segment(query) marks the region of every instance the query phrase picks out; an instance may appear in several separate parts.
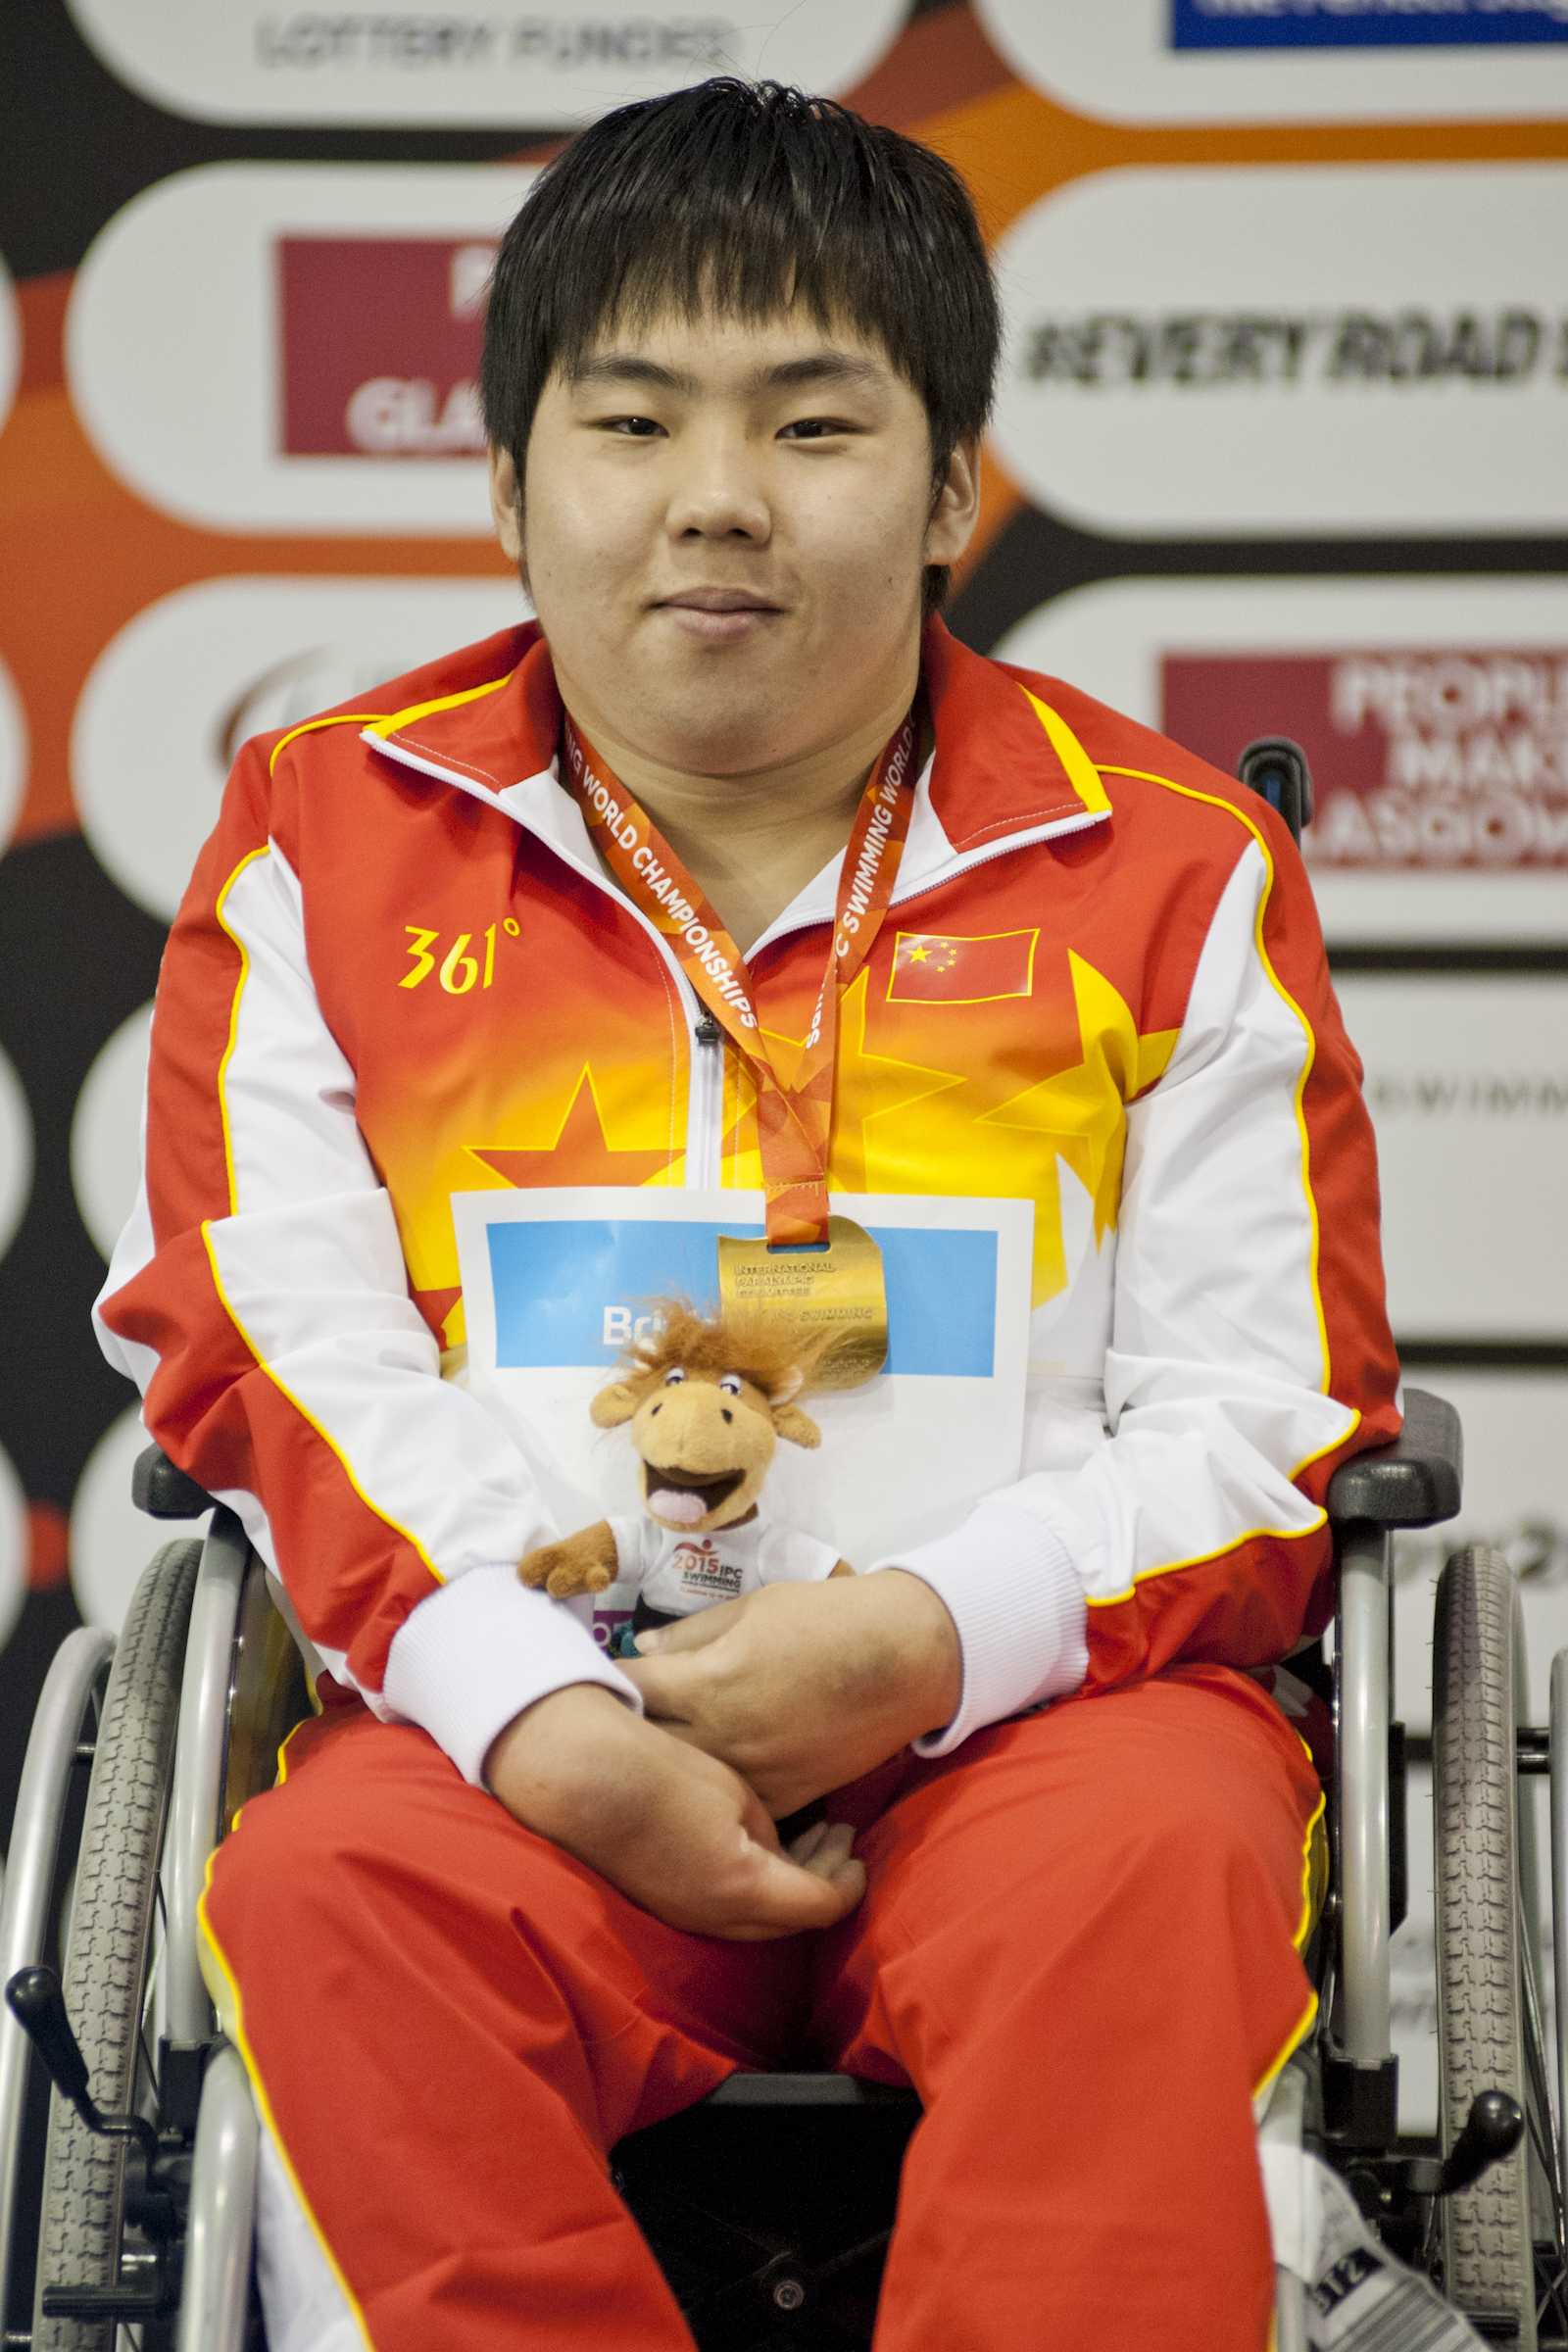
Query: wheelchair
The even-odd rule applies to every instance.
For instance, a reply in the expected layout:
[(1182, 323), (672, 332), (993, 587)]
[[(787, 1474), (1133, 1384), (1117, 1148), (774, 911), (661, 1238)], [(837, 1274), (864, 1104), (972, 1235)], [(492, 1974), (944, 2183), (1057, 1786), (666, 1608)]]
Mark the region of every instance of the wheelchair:
[[(234, 1518), (151, 1446), (135, 1465), (135, 1500), (156, 1519), (212, 1518), (207, 1536), (165, 1544), (141, 1577), (119, 1638), (83, 1627), (61, 1644), (38, 1703), (18, 1797), (0, 1916), (0, 2312), (5, 2346), (50, 2352), (264, 2352), (252, 2259), (260, 2126), (241, 2058), (220, 2033), (198, 1963), (197, 1905), (211, 1856), (241, 1805), (273, 1784), (278, 1745), (312, 1710), (305, 1656), (285, 1598)], [(1552, 1661), (1547, 1726), (1532, 1724), (1519, 1602), (1502, 1553), (1471, 1546), (1448, 1559), (1436, 1595), (1432, 1732), (1441, 2132), (1438, 2148), (1398, 2141), (1389, 1943), (1406, 1909), (1405, 1742), (1393, 1706), (1393, 1534), (1451, 1520), (1461, 1502), (1462, 1436), (1450, 1405), (1410, 1389), (1400, 1439), (1341, 1466), (1327, 1492), (1339, 1581), (1333, 1636), (1286, 1662), (1333, 1710), (1327, 1886), (1304, 1954), (1319, 1996), (1315, 2029), (1277, 2078), (1258, 2125), (1262, 2162), (1310, 2149), (1340, 2173), (1377, 2236), (1437, 2283), (1482, 2337), (1530, 2351), (1568, 2341), (1568, 1648)], [(869, 2343), (904, 2149), (921, 2115), (914, 2094), (835, 2072), (737, 2074), (698, 2105), (618, 2144), (612, 2175), (669, 2281), (701, 2352), (845, 2352)], [(1543, 2012), (1539, 1856), (1519, 1776), (1549, 1774), (1556, 2098)], [(1239, 773), (1298, 831), (1311, 812), (1311, 781), (1297, 746), (1267, 738), (1243, 753)], [(1295, 2268), (1279, 2266), (1275, 2352), (1306, 2352), (1306, 2289)]]
[[(259, 2127), (241, 2059), (220, 2034), (198, 1964), (196, 1906), (212, 1852), (241, 1804), (273, 1783), (277, 1745), (312, 1710), (305, 1662), (270, 1577), (235, 1520), (151, 1446), (136, 1465), (136, 1499), (155, 1517), (188, 1519), (212, 1507), (210, 1533), (160, 1548), (139, 1583), (119, 1639), (87, 1627), (68, 1636), (50, 1669), (26, 1752), (0, 1911), (0, 1979), (13, 1988), (0, 2022), (0, 2275), (7, 2345), (46, 2352), (107, 2352), (123, 2340), (150, 2352), (255, 2352), (264, 2341), (250, 2274)], [(1403, 1734), (1391, 1709), (1392, 1533), (1452, 1518), (1460, 1500), (1461, 1439), (1451, 1406), (1411, 1390), (1401, 1439), (1341, 1467), (1328, 1493), (1340, 1573), (1332, 1654), (1297, 1653), (1290, 1670), (1331, 1698), (1336, 1726), (1328, 1888), (1307, 1952), (1321, 1999), (1317, 2031), (1278, 2079), (1262, 2137), (1316, 2149), (1341, 2173), (1390, 2247), (1433, 2273), (1481, 2335), (1528, 2348), (1568, 2340), (1560, 2074), (1554, 2100), (1543, 2022), (1537, 1855), (1519, 1775), (1550, 1773), (1557, 2015), (1568, 2015), (1568, 1650), (1552, 1664), (1548, 1728), (1532, 1726), (1513, 1572), (1500, 1553), (1474, 1547), (1452, 1555), (1439, 1585), (1432, 1697), (1443, 2153), (1411, 2152), (1396, 2139), (1396, 2068), (1390, 2040), (1390, 1937), (1404, 1909)], [(840, 2074), (735, 2075), (700, 2106), (620, 2143), (612, 2174), (671, 2283), (702, 2352), (821, 2351), (868, 2342), (904, 2147), (920, 2115), (913, 2094)], [(1302, 2282), (1280, 2270), (1278, 2352), (1300, 2352), (1306, 2341)], [(46, 2076), (53, 2084), (41, 2163), (38, 2128)]]

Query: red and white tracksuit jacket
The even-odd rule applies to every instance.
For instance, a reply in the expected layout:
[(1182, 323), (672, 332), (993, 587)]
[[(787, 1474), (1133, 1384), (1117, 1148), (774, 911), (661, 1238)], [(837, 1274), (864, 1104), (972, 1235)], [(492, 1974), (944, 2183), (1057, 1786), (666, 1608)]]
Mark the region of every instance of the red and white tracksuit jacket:
[[(473, 1781), (495, 1734), (534, 1697), (575, 1680), (636, 1697), (574, 1613), (516, 1583), (514, 1562), (554, 1533), (520, 1455), (478, 1403), (440, 1373), (464, 1327), (449, 1199), (453, 1191), (536, 1185), (759, 1186), (752, 1091), (728, 1047), (695, 1042), (701, 1007), (661, 938), (605, 877), (554, 767), (562, 713), (547, 647), (531, 624), (454, 655), (343, 710), (245, 746), (171, 936), (153, 1023), (144, 1187), (97, 1308), (105, 1351), (144, 1386), (146, 1424), (174, 1460), (239, 1512), (326, 1664), (379, 1712), (421, 1724)], [(1373, 1143), (1303, 868), (1281, 823), (1243, 787), (1064, 685), (975, 657), (932, 623), (923, 658), (935, 737), (887, 920), (840, 1016), (830, 1184), (834, 1190), (1031, 1198), (1038, 1220), (1023, 1474), (949, 1538), (898, 1557), (942, 1593), (963, 1642), (963, 1700), (931, 1753), (1047, 1697), (1145, 1679), (1172, 1661), (1265, 1664), (1321, 1625), (1332, 1603), (1323, 1492), (1339, 1459), (1396, 1431), (1396, 1368), (1384, 1315)], [(748, 958), (769, 1039), (802, 1041), (821, 975), (837, 860), (775, 921)]]

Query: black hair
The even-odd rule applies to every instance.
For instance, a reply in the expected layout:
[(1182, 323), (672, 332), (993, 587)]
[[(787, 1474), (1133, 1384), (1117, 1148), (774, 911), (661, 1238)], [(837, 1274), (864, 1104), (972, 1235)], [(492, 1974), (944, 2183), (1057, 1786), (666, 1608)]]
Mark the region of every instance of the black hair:
[[(642, 322), (670, 307), (691, 319), (710, 309), (756, 322), (802, 303), (824, 328), (849, 320), (862, 337), (877, 341), (923, 401), (929, 421), (935, 498), (958, 439), (983, 427), (991, 407), (1001, 333), (996, 287), (968, 193), (958, 173), (932, 150), (831, 102), (784, 85), (721, 77), (612, 112), (579, 134), (548, 168), (504, 235), (497, 257), (486, 321), (480, 391), (487, 435), (515, 460), (519, 482), (536, 407), (553, 368), (570, 369), (613, 321)], [(947, 567), (927, 566), (926, 607), (933, 611), (946, 597)]]

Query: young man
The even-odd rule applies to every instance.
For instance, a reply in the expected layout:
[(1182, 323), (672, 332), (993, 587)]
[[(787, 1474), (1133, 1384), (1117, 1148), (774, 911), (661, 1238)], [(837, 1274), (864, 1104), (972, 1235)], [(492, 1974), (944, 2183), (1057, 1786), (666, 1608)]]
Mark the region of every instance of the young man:
[[(930, 153), (798, 93), (716, 82), (602, 121), (548, 172), (501, 249), (483, 378), (499, 531), (540, 618), (243, 753), (171, 941), (154, 1027), (145, 1196), (112, 1267), (101, 1318), (165, 1447), (243, 1515), (326, 1665), (322, 1709), (217, 1858), (206, 1913), (216, 1984), (267, 2117), (263, 2275), (274, 2349), (680, 2346), (690, 2339), (606, 2169), (620, 2135), (795, 2050), (920, 2091), (877, 2340), (893, 2352), (1136, 2345), (1262, 2352), (1273, 2278), (1250, 2103), (1312, 2021), (1299, 1951), (1320, 1792), (1299, 1742), (1256, 1679), (1330, 1609), (1323, 1490), (1338, 1459), (1396, 1429), (1371, 1142), (1303, 872), (1280, 824), (1234, 783), (1073, 691), (974, 658), (927, 615), (972, 528), (998, 322), (983, 250), (961, 186)], [(777, 1587), (709, 1614), (622, 1674), (514, 1564), (554, 1532), (519, 1452), (439, 1365), (463, 1332), (449, 1195), (481, 1183), (763, 1187), (784, 1237), (812, 1233), (832, 1190), (1024, 1197), (1037, 1204), (1029, 1411), (1022, 1476), (948, 1538), (826, 1584)], [(656, 827), (708, 954), (594, 819), (593, 778)], [(946, 959), (1002, 940), (1029, 943), (1004, 988), (900, 978), (918, 948)], [(903, 845), (885, 901), (846, 920), (877, 808)], [(771, 1823), (828, 1791), (834, 1832), (789, 1857)]]

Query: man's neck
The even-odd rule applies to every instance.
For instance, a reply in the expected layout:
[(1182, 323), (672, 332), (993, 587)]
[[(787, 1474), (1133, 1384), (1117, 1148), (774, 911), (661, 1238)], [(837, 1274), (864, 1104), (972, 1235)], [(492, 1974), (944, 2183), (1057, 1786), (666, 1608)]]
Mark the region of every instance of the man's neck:
[(846, 846), (864, 786), (883, 749), (906, 715), (909, 697), (903, 693), (848, 738), (790, 761), (742, 773), (705, 774), (662, 765), (621, 741), (604, 719), (576, 708), (568, 691), (567, 709), (595, 749), (636, 799), (710, 901), (744, 956), (814, 875)]

